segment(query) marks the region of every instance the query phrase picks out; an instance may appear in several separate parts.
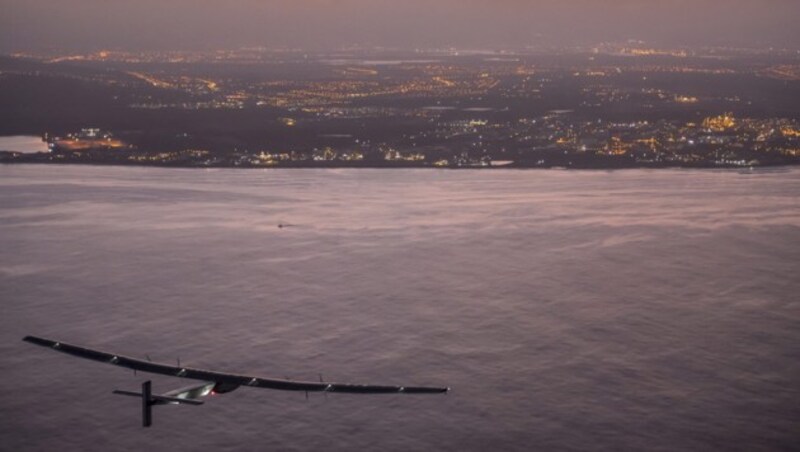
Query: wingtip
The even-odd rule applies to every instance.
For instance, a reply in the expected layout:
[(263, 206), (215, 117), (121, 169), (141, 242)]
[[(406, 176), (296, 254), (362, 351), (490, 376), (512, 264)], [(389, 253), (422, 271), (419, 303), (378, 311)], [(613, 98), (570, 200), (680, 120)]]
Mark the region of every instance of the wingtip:
[(54, 342), (49, 340), (34, 336), (28, 335), (22, 338), (22, 340), (36, 345), (48, 346), (52, 344)]

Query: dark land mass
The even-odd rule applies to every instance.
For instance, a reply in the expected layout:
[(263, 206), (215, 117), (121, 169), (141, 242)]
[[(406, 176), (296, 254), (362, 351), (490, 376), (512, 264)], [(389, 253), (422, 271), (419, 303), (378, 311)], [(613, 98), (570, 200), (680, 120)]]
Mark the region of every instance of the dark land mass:
[(798, 164), (800, 152), (800, 57), (791, 54), (737, 53), (605, 48), (545, 55), (506, 54), (490, 56), (406, 53), (315, 55), (290, 52), (244, 51), (202, 53), (131, 54), (107, 51), (89, 55), (0, 57), (0, 135), (39, 135), (48, 141), (51, 153), (27, 154), (0, 149), (0, 162), (122, 164), (200, 167), (569, 167), (580, 168), (765, 166)]

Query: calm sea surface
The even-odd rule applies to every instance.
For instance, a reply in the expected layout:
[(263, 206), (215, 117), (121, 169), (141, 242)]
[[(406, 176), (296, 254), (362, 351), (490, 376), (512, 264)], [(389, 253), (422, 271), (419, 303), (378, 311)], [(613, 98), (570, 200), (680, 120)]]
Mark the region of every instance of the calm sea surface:
[[(582, 450), (798, 450), (800, 438), (800, 171), (666, 171), (209, 170), (0, 165), (0, 371), (5, 385), (0, 394), (0, 450), (276, 450), (395, 451)], [(172, 406), (156, 408), (154, 428), (141, 429), (139, 401), (111, 395), (111, 389), (138, 389), (144, 375), (63, 355), (20, 341), (28, 333), (155, 360), (255, 375), (331, 381), (454, 387), (448, 396), (321, 396), (245, 388), (208, 400), (204, 407)], [(187, 382), (154, 377), (156, 391), (172, 389)]]

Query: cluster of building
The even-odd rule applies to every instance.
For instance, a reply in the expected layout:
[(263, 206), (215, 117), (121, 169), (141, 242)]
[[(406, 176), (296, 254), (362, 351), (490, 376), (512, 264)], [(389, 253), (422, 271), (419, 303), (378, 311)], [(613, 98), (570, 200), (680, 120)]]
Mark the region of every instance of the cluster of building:
[(485, 120), (459, 120), (444, 122), (433, 130), (406, 135), (391, 143), (356, 140), (341, 145), (279, 150), (231, 150), (185, 149), (151, 152), (126, 143), (106, 131), (87, 129), (62, 137), (49, 138), (50, 153), (38, 155), (17, 155), (13, 158), (32, 161), (68, 161), (188, 166), (294, 167), (303, 166), (374, 166), (481, 167), (502, 166), (535, 167), (598, 167), (677, 166), (726, 167), (800, 163), (800, 124), (795, 120), (737, 118), (729, 113), (705, 118), (701, 121), (684, 123), (666, 120), (621, 122), (573, 120), (568, 112), (553, 112), (544, 116), (507, 123), (495, 123)]
[[(86, 55), (54, 56), (45, 60), (47, 69), (61, 67), (102, 68), (110, 61), (120, 70), (69, 71), (70, 80), (109, 87), (109, 99), (101, 99), (108, 110), (130, 113), (130, 130), (85, 129), (57, 137), (45, 136), (51, 152), (38, 154), (0, 154), (1, 161), (49, 161), (156, 165), (277, 167), (306, 166), (473, 167), (510, 166), (526, 167), (737, 166), (792, 164), (800, 163), (800, 125), (796, 119), (763, 117), (765, 110), (796, 117), (796, 108), (776, 97), (765, 97), (746, 85), (732, 89), (709, 89), (718, 78), (745, 77), (777, 85), (800, 80), (800, 66), (790, 54), (769, 64), (747, 59), (740, 61), (706, 57), (684, 49), (652, 49), (635, 42), (547, 55), (517, 53), (464, 56), (449, 51), (399, 58), (310, 56), (303, 53), (246, 49), (236, 51), (136, 53), (101, 51)], [(23, 66), (18, 75), (41, 78)], [(737, 55), (735, 49), (713, 55)], [(75, 124), (73, 120), (46, 124)]]

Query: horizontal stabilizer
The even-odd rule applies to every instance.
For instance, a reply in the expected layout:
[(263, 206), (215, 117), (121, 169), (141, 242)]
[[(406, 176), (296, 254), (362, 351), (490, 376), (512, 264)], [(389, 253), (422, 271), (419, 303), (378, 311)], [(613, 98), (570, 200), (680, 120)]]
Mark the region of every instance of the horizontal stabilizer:
[(129, 396), (139, 398), (141, 398), (143, 393), (130, 391), (121, 390), (116, 390), (112, 391), (113, 394)]

